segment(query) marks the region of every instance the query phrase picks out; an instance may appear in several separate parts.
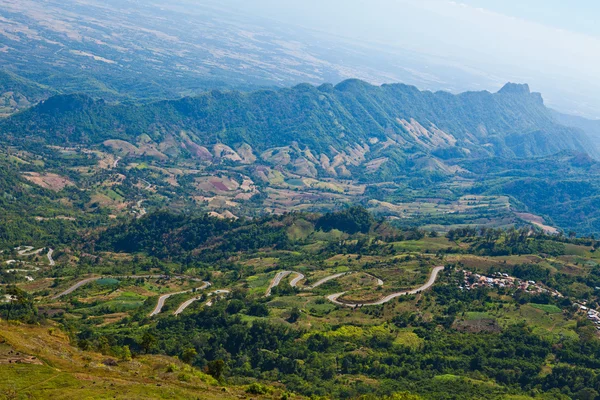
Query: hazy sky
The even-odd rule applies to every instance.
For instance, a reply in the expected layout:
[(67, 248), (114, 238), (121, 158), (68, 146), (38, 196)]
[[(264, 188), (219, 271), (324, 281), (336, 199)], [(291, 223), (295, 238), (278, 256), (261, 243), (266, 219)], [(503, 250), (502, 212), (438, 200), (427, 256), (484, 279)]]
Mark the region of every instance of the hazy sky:
[(592, 0), (334, 0), (220, 0), (226, 4), (233, 4), (241, 10), (285, 22), (304, 26), (345, 37), (412, 50), (453, 60), (490, 73), (504, 80), (528, 81), (535, 90), (543, 92), (549, 103), (557, 102), (563, 97), (577, 95), (570, 111), (600, 117), (600, 1)]

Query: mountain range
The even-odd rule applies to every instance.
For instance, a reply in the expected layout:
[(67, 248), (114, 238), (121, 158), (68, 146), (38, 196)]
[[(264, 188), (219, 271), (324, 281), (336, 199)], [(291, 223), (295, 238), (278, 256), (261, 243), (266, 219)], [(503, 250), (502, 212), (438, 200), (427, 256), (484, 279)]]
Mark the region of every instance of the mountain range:
[(348, 80), (336, 85), (299, 85), (291, 88), (248, 92), (214, 90), (198, 96), (147, 103), (112, 103), (82, 94), (56, 95), (0, 121), (0, 141), (9, 150), (8, 159), (17, 162), (23, 179), (64, 194), (60, 205), (76, 203), (87, 211), (105, 208), (112, 215), (146, 212), (140, 202), (160, 208), (166, 205), (191, 212), (200, 208), (225, 218), (309, 210), (318, 211), (332, 210), (343, 204), (363, 203), (371, 212), (409, 224), (447, 230), (449, 226), (467, 224), (500, 227), (536, 222), (552, 232), (557, 228), (587, 234), (600, 231), (600, 218), (595, 207), (600, 195), (595, 179), (600, 173), (593, 126), (560, 115), (545, 106), (541, 94), (531, 92), (528, 85), (508, 83), (498, 93), (471, 92), (455, 95), (445, 92), (421, 91), (414, 87), (400, 84), (374, 86), (359, 80)]
[(425, 154), (436, 172), (454, 173), (458, 171), (445, 161), (453, 159), (495, 157), (514, 158), (543, 157), (566, 150), (582, 153), (598, 158), (600, 153), (594, 143), (581, 129), (568, 127), (558, 123), (553, 112), (545, 107), (541, 94), (529, 92), (529, 86), (509, 83), (496, 93), (469, 92), (458, 95), (442, 92), (420, 91), (415, 87), (398, 84), (375, 86), (356, 80), (349, 80), (336, 85), (313, 86), (305, 84), (288, 89), (249, 92), (211, 91), (199, 96), (137, 105), (111, 104), (82, 95), (60, 95), (52, 97), (32, 108), (0, 122), (0, 133), (12, 143), (26, 141), (57, 145), (102, 145), (123, 156), (151, 158), (159, 162), (181, 158), (208, 164), (224, 161), (251, 165), (258, 159), (306, 176), (350, 176), (355, 173), (386, 171), (385, 179)]

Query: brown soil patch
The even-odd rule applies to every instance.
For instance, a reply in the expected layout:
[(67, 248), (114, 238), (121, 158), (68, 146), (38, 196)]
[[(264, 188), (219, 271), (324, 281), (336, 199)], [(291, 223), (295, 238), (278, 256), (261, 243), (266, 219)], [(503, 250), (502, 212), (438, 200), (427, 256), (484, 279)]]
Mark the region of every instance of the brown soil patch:
[(485, 332), (492, 333), (496, 333), (501, 332), (502, 329), (494, 319), (482, 319), (480, 320), (472, 320), (468, 321), (464, 320), (458, 320), (453, 324), (453, 328), (461, 332), (476, 333)]
[(65, 188), (67, 186), (75, 186), (74, 183), (67, 178), (61, 176), (53, 173), (47, 173), (43, 174), (32, 172), (28, 172), (23, 174), (24, 178), (33, 183), (41, 187), (58, 192)]

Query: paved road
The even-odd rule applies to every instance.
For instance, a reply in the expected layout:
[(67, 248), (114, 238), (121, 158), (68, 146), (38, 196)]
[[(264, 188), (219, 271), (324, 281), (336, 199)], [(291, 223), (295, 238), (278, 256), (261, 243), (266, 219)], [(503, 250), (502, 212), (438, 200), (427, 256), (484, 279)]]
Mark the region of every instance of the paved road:
[(377, 282), (377, 286), (382, 286), (384, 285), (384, 281), (379, 278), (376, 277), (370, 274), (366, 273), (366, 275), (376, 280)]
[(66, 290), (53, 297), (52, 299), (57, 299), (64, 296), (68, 295), (74, 292), (74, 291), (87, 284), (97, 280), (101, 278), (99, 277), (91, 277), (93, 278), (88, 278), (78, 282)]
[[(140, 278), (149, 279), (159, 279), (164, 278), (183, 279), (187, 279), (196, 282), (202, 282), (206, 283), (202, 279), (183, 276), (176, 276), (168, 277), (164, 275), (129, 275), (127, 276), (103, 276), (105, 278), (126, 279), (136, 279)], [(103, 277), (91, 277), (78, 282), (73, 285), (66, 290), (53, 297), (54, 300), (72, 293), (76, 290), (85, 285), (92, 282), (103, 278)]]
[(22, 246), (18, 248), (18, 255), (23, 256), (28, 256), (38, 254), (44, 249), (42, 248), (35, 250), (34, 251), (34, 247), (30, 246)]
[(151, 317), (155, 316), (161, 312), (167, 299), (172, 296), (189, 292), (187, 291), (182, 291), (180, 292), (172, 293), (163, 295), (159, 297), (158, 302), (155, 308), (149, 315)]
[(271, 282), (266, 292), (265, 297), (267, 297), (271, 296), (272, 290), (272, 289), (276, 287), (280, 284), (282, 279), (288, 276), (293, 272), (290, 271), (284, 271), (277, 273), (273, 280)]
[(424, 291), (430, 288), (435, 282), (439, 273), (444, 270), (444, 266), (439, 266), (434, 268), (430, 276), (428, 281), (422, 286), (416, 289), (395, 293), (387, 296), (377, 301), (368, 303), (344, 303), (337, 300), (347, 292), (344, 292), (327, 296), (327, 299), (333, 303), (339, 305), (354, 308), (364, 306), (381, 305), (387, 303), (396, 298), (406, 295), (416, 294), (420, 292)]
[(200, 297), (196, 297), (191, 299), (190, 299), (181, 304), (178, 308), (174, 313), (176, 316), (180, 314), (193, 303), (196, 301), (200, 300)]
[(54, 251), (54, 250), (50, 248), (48, 251), (47, 256), (49, 263), (50, 266), (55, 266), (56, 264), (53, 258), (52, 258)]
[[(188, 293), (192, 292), (192, 288), (191, 290), (182, 291), (163, 295), (159, 297), (158, 302), (155, 308), (149, 316), (152, 317), (157, 315), (161, 313), (162, 309), (163, 308), (166, 301), (169, 297), (180, 294)], [(203, 290), (207, 288), (211, 285), (209, 282), (204, 282), (203, 286), (199, 288), (196, 289), (198, 290)]]
[[(198, 296), (183, 302), (174, 313), (174, 315), (178, 315), (180, 314), (193, 303), (196, 301), (200, 300), (200, 298), (202, 297)], [(217, 293), (215, 292), (211, 293), (210, 293), (206, 296), (210, 296), (214, 293)]]
[(314, 289), (324, 284), (329, 281), (339, 278), (352, 273), (353, 272), (343, 272), (345, 273), (341, 273), (329, 276), (320, 280), (311, 286), (310, 285), (310, 289)]
[(290, 281), (290, 285), (293, 287), (297, 287), (298, 283), (304, 279), (305, 279), (305, 277), (302, 273), (296, 272), (293, 273), (296, 274), (296, 277)]

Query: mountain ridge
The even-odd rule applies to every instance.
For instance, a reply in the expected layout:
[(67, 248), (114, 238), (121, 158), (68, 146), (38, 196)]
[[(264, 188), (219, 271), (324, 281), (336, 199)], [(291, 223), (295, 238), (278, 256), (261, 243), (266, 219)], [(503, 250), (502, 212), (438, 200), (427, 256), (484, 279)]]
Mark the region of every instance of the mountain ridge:
[(357, 152), (361, 163), (385, 158), (401, 165), (416, 154), (454, 153), (467, 157), (498, 156), (520, 158), (547, 156), (566, 150), (580, 152), (598, 159), (599, 153), (583, 131), (558, 124), (539, 93), (531, 93), (527, 85), (508, 84), (498, 92), (467, 92), (456, 95), (445, 92), (420, 91), (417, 87), (401, 84), (374, 85), (352, 78), (333, 86), (303, 84), (284, 89), (247, 92), (213, 90), (198, 96), (136, 105), (107, 103), (81, 94), (53, 96), (34, 107), (0, 122), (0, 133), (9, 141), (33, 139), (49, 144), (80, 144), (99, 145), (107, 141), (121, 140), (136, 144), (141, 136), (147, 137), (154, 150), (207, 161), (211, 159), (202, 148), (223, 144), (234, 150), (246, 145), (259, 155), (274, 149), (298, 148), (300, 153), (308, 150), (312, 155), (299, 156), (313, 164), (323, 156), (331, 160), (343, 153), (346, 158)]

